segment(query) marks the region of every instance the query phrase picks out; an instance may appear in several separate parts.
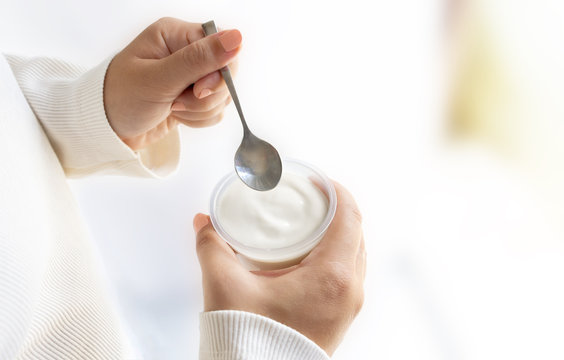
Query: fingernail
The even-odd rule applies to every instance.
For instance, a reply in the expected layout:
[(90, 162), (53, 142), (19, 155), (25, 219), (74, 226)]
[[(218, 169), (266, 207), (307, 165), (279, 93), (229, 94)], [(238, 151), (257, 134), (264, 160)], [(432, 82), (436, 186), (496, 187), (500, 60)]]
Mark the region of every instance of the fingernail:
[(186, 109), (185, 105), (183, 103), (179, 102), (174, 102), (171, 107), (171, 111), (185, 111)]
[(241, 44), (242, 38), (241, 33), (237, 30), (231, 30), (224, 32), (218, 39), (223, 48), (226, 53), (235, 49)]
[(203, 227), (207, 226), (210, 222), (209, 216), (199, 213), (194, 217), (193, 224), (193, 225), (195, 233), (198, 233)]
[(210, 95), (211, 93), (212, 95), (212, 91), (209, 89), (203, 89), (200, 93), (198, 97), (200, 99), (202, 99)]

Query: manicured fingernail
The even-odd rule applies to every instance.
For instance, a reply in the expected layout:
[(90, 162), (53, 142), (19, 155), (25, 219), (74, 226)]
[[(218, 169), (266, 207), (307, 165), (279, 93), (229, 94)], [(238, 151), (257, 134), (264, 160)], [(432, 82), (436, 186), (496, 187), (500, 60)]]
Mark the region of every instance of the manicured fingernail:
[(202, 99), (212, 94), (212, 91), (209, 89), (203, 89), (200, 93), (198, 97), (200, 99)]
[(235, 49), (241, 44), (242, 38), (241, 33), (237, 30), (229, 30), (220, 35), (218, 39), (223, 48), (226, 53)]
[(185, 105), (183, 103), (179, 102), (174, 102), (171, 107), (171, 110), (174, 111), (185, 111), (186, 109)]
[(203, 214), (199, 213), (194, 217), (193, 224), (193, 225), (195, 233), (198, 233), (203, 227), (207, 226), (210, 222), (209, 217)]

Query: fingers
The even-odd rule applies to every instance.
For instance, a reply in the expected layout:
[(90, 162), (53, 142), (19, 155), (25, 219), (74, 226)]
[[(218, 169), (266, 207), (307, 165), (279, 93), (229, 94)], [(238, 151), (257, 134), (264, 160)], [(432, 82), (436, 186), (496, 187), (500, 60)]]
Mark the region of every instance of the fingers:
[(197, 214), (194, 218), (193, 224), (196, 235), (196, 249), (203, 275), (214, 276), (220, 274), (224, 271), (234, 271), (242, 268), (234, 252), (225, 241), (223, 241), (215, 231), (211, 223), (209, 216), (202, 214)]
[[(226, 91), (227, 89), (226, 85), (219, 71), (214, 72), (209, 74), (200, 79), (194, 84), (193, 91), (197, 98), (202, 99), (212, 94), (216, 93), (220, 91)], [(238, 61), (236, 60), (228, 65), (231, 73), (234, 77), (236, 75), (238, 67)]]
[[(227, 89), (213, 94), (209, 96), (202, 99), (198, 99), (193, 92), (192, 88), (189, 88), (176, 98), (173, 103), (173, 108), (170, 110), (177, 111), (200, 112), (206, 112), (211, 110), (215, 108), (220, 105), (225, 106), (226, 100), (230, 97)], [(183, 107), (177, 107), (180, 103)]]
[(166, 57), (154, 63), (151, 80), (156, 82), (166, 90), (175, 91), (182, 91), (191, 84), (195, 83), (199, 79), (221, 68), (231, 62), (237, 54), (242, 41), (242, 36), (238, 30), (230, 30), (211, 35), (196, 41), (186, 46)]
[(169, 17), (163, 17), (148, 27), (126, 48), (137, 57), (143, 59), (158, 59), (166, 57), (190, 44), (204, 37), (204, 34), (200, 24), (187, 22), (177, 19)]
[[(182, 124), (195, 128), (199, 128), (213, 126), (222, 120), (226, 105), (231, 101), (230, 97), (226, 96), (222, 98), (223, 102), (217, 105), (209, 110), (200, 112), (196, 111), (191, 111), (184, 106), (182, 102), (176, 101), (173, 103), (171, 117)], [(201, 104), (202, 100), (194, 100), (193, 95), (186, 95), (186, 98), (191, 97), (192, 99), (186, 101), (191, 109), (204, 109), (208, 106)], [(203, 99), (212, 104), (217, 100), (215, 95), (221, 96), (218, 94), (214, 94), (213, 99)], [(176, 106), (181, 103), (180, 107)]]
[(304, 260), (305, 263), (312, 262), (325, 262), (332, 261), (340, 262), (345, 261), (355, 265), (357, 256), (362, 240), (361, 216), (357, 205), (351, 194), (340, 184), (334, 182), (337, 195), (337, 208), (334, 218), (322, 240), (312, 252)]
[(181, 119), (191, 121), (207, 120), (212, 118), (223, 113), (225, 109), (225, 104), (228, 102), (225, 99), (224, 103), (219, 105), (212, 109), (208, 111), (202, 112), (180, 111), (173, 111), (173, 115)]
[(231, 98), (228, 98), (223, 101), (223, 103), (218, 105), (214, 108), (208, 111), (199, 112), (185, 111), (180, 111), (174, 110), (174, 103), (173, 106), (173, 110), (170, 117), (176, 121), (188, 126), (195, 128), (199, 128), (211, 126), (215, 125), (223, 119), (223, 114), (225, 107), (231, 100)]
[(204, 34), (200, 24), (187, 22), (174, 18), (166, 17), (160, 19), (155, 23), (156, 31), (157, 36), (161, 36), (164, 43), (170, 54), (171, 54), (204, 37)]
[(212, 118), (204, 120), (185, 120), (173, 115), (170, 116), (176, 121), (192, 128), (200, 128), (209, 127), (215, 125), (220, 122), (223, 118), (224, 114), (222, 113)]
[(193, 90), (194, 94), (198, 99), (202, 99), (216, 92), (222, 88), (224, 84), (222, 77), (219, 71), (215, 71), (205, 76), (197, 81), (194, 85)]
[(193, 220), (193, 227), (196, 234), (198, 234), (206, 225), (210, 224), (209, 217), (203, 214), (199, 213), (197, 214), (196, 214)]

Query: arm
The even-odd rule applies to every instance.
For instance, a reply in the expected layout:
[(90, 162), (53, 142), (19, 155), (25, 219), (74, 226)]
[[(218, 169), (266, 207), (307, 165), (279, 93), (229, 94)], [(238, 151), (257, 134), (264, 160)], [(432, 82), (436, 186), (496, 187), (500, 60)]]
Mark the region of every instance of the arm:
[(6, 56), (21, 89), (48, 137), (67, 176), (76, 177), (96, 172), (101, 173), (117, 173), (138, 176), (165, 176), (176, 168), (179, 158), (180, 143), (178, 133), (176, 129), (166, 137), (142, 150), (135, 152), (118, 137), (107, 120), (103, 99), (104, 81), (107, 69), (112, 59), (108, 59), (89, 71), (62, 61), (48, 58), (26, 58), (9, 55)]
[(239, 263), (233, 250), (216, 233), (209, 221), (209, 217), (199, 214), (194, 218), (194, 227), (197, 234), (197, 250), (202, 272), (204, 295), (204, 312), (201, 317), (201, 337), (200, 355), (202, 360), (239, 358), (258, 359), (266, 358), (289, 359), (327, 359), (335, 350), (353, 319), (359, 312), (363, 302), (363, 287), (366, 265), (366, 256), (359, 212), (354, 199), (342, 186), (336, 184), (338, 205), (335, 217), (323, 239), (300, 264), (283, 270), (249, 272)]
[(165, 176), (175, 169), (179, 159), (179, 142), (177, 124), (193, 127), (211, 126), (221, 120), (224, 108), (230, 100), (227, 89), (217, 70), (235, 60), (241, 44), (241, 34), (236, 30), (224, 31), (205, 38), (200, 25), (169, 18), (164, 18), (151, 25), (112, 59), (108, 59), (90, 71), (56, 60), (43, 58), (28, 59), (12, 56), (6, 56), (26, 98), (42, 125), (67, 175), (79, 176), (95, 172), (120, 173), (141, 176)]
[[(161, 138), (173, 123), (181, 123), (193, 127), (212, 125), (221, 119), (224, 106), (230, 101), (225, 84), (216, 70), (231, 62), (238, 52), (241, 41), (241, 34), (235, 30), (222, 32), (205, 37), (200, 25), (183, 23), (172, 19), (163, 19), (147, 29), (114, 59), (108, 71), (104, 96), (109, 122), (118, 136), (133, 149), (144, 148), (148, 139)], [(200, 358), (214, 360), (238, 358), (265, 359), (269, 358), (307, 360), (327, 359), (327, 353), (315, 342), (320, 339), (304, 328), (270, 313), (228, 302), (211, 304), (207, 301), (206, 312), (201, 315)], [(233, 251), (223, 242), (211, 237), (218, 235), (205, 229), (199, 232), (198, 250), (202, 266), (215, 257), (210, 253), (203, 255), (202, 247), (210, 235), (209, 241), (227, 248), (234, 260)], [(250, 274), (241, 268), (235, 258), (234, 264), (237, 273)], [(316, 324), (321, 326), (342, 325), (331, 322)], [(333, 346), (336, 339), (330, 338), (328, 346)], [(347, 313), (343, 318), (348, 319), (353, 318)], [(210, 289), (204, 284), (206, 293)], [(341, 332), (330, 332), (340, 336)], [(140, 95), (132, 98), (131, 93)], [(164, 43), (164, 47), (155, 46)], [(342, 304), (335, 302), (335, 307)]]

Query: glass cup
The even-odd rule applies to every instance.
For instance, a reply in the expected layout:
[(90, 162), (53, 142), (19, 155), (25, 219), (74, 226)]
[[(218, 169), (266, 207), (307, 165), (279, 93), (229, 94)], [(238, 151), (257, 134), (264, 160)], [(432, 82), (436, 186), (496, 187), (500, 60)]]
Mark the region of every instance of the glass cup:
[(268, 270), (285, 268), (299, 263), (321, 240), (334, 217), (337, 204), (336, 192), (333, 184), (326, 175), (313, 166), (299, 160), (283, 159), (283, 171), (309, 179), (324, 193), (328, 200), (328, 208), (323, 220), (310, 237), (292, 245), (273, 248), (263, 248), (248, 246), (242, 243), (230, 235), (223, 227), (217, 215), (218, 204), (224, 191), (235, 181), (241, 181), (234, 172), (229, 173), (218, 183), (212, 193), (210, 201), (210, 214), (212, 225), (221, 238), (227, 242), (238, 254), (239, 259), (251, 270)]

